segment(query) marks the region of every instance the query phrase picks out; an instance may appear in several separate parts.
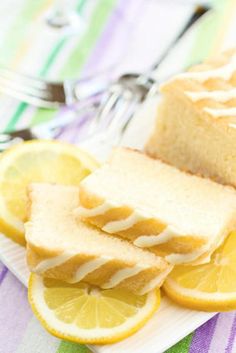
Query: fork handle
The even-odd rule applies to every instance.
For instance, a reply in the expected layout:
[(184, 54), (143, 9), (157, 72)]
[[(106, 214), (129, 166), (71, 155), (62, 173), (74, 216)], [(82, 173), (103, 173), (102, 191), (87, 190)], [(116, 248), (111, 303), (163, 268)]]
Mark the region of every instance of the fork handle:
[(64, 87), (66, 94), (67, 100), (67, 104), (70, 105), (83, 101), (90, 99), (99, 95), (108, 89), (110, 82), (109, 78), (104, 74), (99, 74), (101, 75), (97, 75), (94, 77), (90, 77), (78, 80), (72, 80), (74, 81), (69, 80), (65, 81), (64, 86)]
[(211, 9), (209, 6), (203, 5), (196, 5), (190, 17), (187, 22), (174, 39), (168, 46), (156, 63), (153, 64), (148, 71), (149, 71), (149, 73), (156, 71), (158, 68), (166, 58), (175, 46), (186, 33), (197, 21)]

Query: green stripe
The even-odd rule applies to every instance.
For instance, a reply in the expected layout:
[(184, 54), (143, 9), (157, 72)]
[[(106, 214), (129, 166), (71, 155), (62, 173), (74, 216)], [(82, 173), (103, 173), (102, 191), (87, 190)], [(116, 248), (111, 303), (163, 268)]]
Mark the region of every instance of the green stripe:
[(81, 70), (87, 59), (91, 50), (95, 44), (98, 38), (101, 34), (105, 24), (106, 20), (114, 6), (116, 0), (100, 0), (97, 5), (96, 9), (93, 13), (91, 20), (91, 24), (88, 28), (86, 35), (82, 39), (79, 46), (76, 47), (71, 56), (68, 62), (60, 72), (60, 76), (63, 80), (63, 78), (73, 77), (75, 72), (75, 68), (77, 68), (77, 72)]
[[(66, 36), (60, 40), (56, 45), (49, 56), (40, 73), (40, 76), (45, 76), (48, 72), (52, 65), (55, 61), (58, 55), (65, 45), (69, 39), (68, 36)], [(77, 6), (76, 7), (76, 12), (80, 15), (81, 15), (83, 10), (86, 3), (86, 0), (80, 0)]]
[[(88, 30), (87, 32), (81, 41), (76, 47), (73, 52), (61, 73), (59, 74), (60, 78), (71, 76), (73, 77), (76, 75), (78, 76), (82, 69), (101, 33), (107, 20), (107, 19), (115, 5), (116, 0), (109, 0), (109, 4), (106, 0), (100, 0), (97, 6), (94, 10), (94, 14), (91, 19), (92, 26), (88, 26)], [(56, 112), (48, 110), (40, 110), (39, 108), (36, 112), (32, 120), (33, 125), (52, 119)], [(102, 3), (106, 4), (105, 9), (102, 5)], [(83, 57), (79, 54), (84, 53)], [(79, 10), (82, 11), (81, 5)]]
[(79, 3), (76, 8), (77, 13), (78, 13), (82, 15), (86, 2), (84, 0), (83, 2)]
[(20, 116), (21, 116), (28, 106), (28, 104), (23, 102), (19, 104), (16, 109), (12, 116), (12, 117), (5, 128), (4, 132), (8, 132), (13, 131), (14, 127), (18, 120)]
[[(70, 72), (73, 71), (73, 76), (76, 71), (78, 75), (87, 59), (102, 30), (108, 16), (112, 10), (116, 1), (117, 0), (100, 0), (94, 10), (91, 20), (92, 26), (88, 26), (88, 30), (83, 38), (75, 49), (72, 55), (73, 60), (69, 59), (65, 66), (65, 73), (70, 67)], [(66, 42), (66, 38), (59, 41), (47, 60), (46, 64), (44, 66), (41, 71), (41, 75), (46, 75), (49, 70), (56, 59), (58, 54), (62, 49)], [(53, 116), (57, 113), (53, 110), (38, 109), (35, 113), (32, 119), (32, 124), (34, 125), (53, 118)], [(20, 103), (6, 127), (4, 131), (10, 131), (14, 130), (16, 124), (25, 110), (27, 109), (28, 105), (24, 103)], [(82, 11), (84, 7), (85, 0), (81, 0), (77, 6), (77, 11)], [(76, 55), (80, 55), (78, 54), (82, 51), (83, 55), (79, 60), (75, 60)]]
[(61, 39), (56, 45), (50, 54), (45, 63), (43, 68), (42, 68), (40, 72), (40, 76), (44, 77), (48, 72), (57, 57), (58, 53), (62, 50), (67, 41), (67, 40), (66, 36), (65, 38)]
[(222, 23), (225, 19), (225, 13), (231, 0), (226, 0), (222, 2), (221, 0), (214, 0), (214, 5), (215, 9), (212, 14), (207, 16), (202, 22), (197, 31), (195, 40), (193, 40), (193, 45), (191, 53), (187, 60), (186, 66), (188, 67), (192, 65), (200, 62), (206, 58), (211, 51), (215, 44), (219, 33), (221, 29)]
[(70, 342), (65, 341), (61, 341), (61, 342), (56, 352), (57, 353), (89, 353), (91, 352), (86, 346)]
[[(53, 64), (58, 54), (66, 43), (66, 38), (62, 38), (56, 45), (47, 59), (43, 67), (40, 72), (40, 76), (45, 76)], [(18, 105), (18, 106), (13, 115), (6, 128), (5, 127), (5, 131), (12, 131), (20, 117), (24, 112), (27, 108), (28, 104), (23, 102)], [(48, 110), (44, 109), (40, 110), (40, 116), (42, 113), (42, 121), (47, 121), (50, 117), (51, 115), (55, 113), (54, 110), (52, 110), (48, 109)], [(84, 0), (80, 1), (83, 2)]]
[[(63, 48), (66, 43), (67, 37), (68, 36), (66, 36), (59, 41), (51, 52), (49, 56), (39, 74), (41, 77), (45, 76), (53, 64), (58, 54)], [(21, 116), (28, 107), (27, 103), (22, 102), (18, 106), (12, 116), (7, 125), (5, 129), (6, 132), (14, 130), (14, 128)], [(37, 109), (36, 114), (40, 114), (39, 115), (40, 122), (46, 121), (53, 117), (54, 113), (56, 112), (52, 109)], [(85, 0), (80, 0), (78, 6), (78, 7), (82, 9), (85, 2)]]
[(13, 59), (14, 61), (16, 56), (23, 39), (27, 34), (29, 30), (29, 24), (34, 17), (40, 12), (42, 8), (44, 8), (48, 1), (49, 0), (43, 0), (37, 1), (27, 0), (24, 4), (21, 11), (18, 15), (15, 21), (12, 25), (3, 42), (2, 41), (0, 46), (1, 54), (1, 62), (9, 64)]
[[(45, 76), (53, 64), (58, 54), (63, 48), (66, 43), (66, 37), (65, 37), (59, 41), (53, 49), (40, 72), (40, 76)], [(27, 109), (28, 105), (28, 104), (23, 102), (18, 105), (18, 106), (12, 116), (5, 129), (6, 132), (14, 130), (14, 128), (17, 122), (26, 109)], [(41, 122), (46, 121), (52, 117), (55, 113), (54, 110), (37, 109), (37, 113), (41, 116), (42, 114), (42, 117)], [(83, 8), (83, 6), (85, 2), (85, 0), (80, 0), (78, 6), (79, 8)]]
[(38, 108), (35, 112), (32, 118), (30, 126), (34, 126), (38, 124), (46, 122), (52, 119), (57, 114), (57, 110), (51, 109), (42, 109)]
[(167, 350), (165, 353), (188, 353), (192, 339), (193, 335), (193, 333), (191, 333), (175, 345)]

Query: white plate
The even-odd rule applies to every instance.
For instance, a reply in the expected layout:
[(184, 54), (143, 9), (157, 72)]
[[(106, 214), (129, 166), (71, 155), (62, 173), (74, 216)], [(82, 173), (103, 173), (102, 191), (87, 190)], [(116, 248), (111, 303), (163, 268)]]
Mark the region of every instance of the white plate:
[[(138, 332), (131, 337), (119, 343), (103, 346), (90, 346), (91, 350), (96, 353), (161, 353), (173, 345), (201, 325), (212, 317), (214, 313), (199, 312), (186, 309), (176, 306), (166, 298), (163, 298), (160, 309), (148, 323)], [(153, 99), (145, 104), (136, 115), (122, 141), (122, 145), (124, 145), (135, 148), (142, 148), (152, 128), (156, 110), (157, 100)], [(0, 259), (25, 286), (27, 286), (29, 272), (26, 265), (25, 256), (25, 249), (4, 236), (0, 233)]]

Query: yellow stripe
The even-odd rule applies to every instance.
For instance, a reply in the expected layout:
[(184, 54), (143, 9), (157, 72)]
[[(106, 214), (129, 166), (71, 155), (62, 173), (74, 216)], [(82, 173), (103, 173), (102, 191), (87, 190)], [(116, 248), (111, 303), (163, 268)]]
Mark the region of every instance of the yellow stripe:
[[(35, 27), (33, 32), (30, 37), (31, 38), (27, 37), (22, 42), (19, 47), (17, 55), (14, 58), (11, 64), (11, 68), (17, 69), (21, 64), (27, 55), (30, 50), (35, 37), (38, 32), (39, 28)], [(53, 0), (48, 0), (42, 7), (40, 11), (32, 17), (32, 23), (38, 21), (48, 9), (52, 6), (53, 2)]]
[(223, 49), (224, 42), (230, 27), (232, 25), (232, 21), (236, 14), (236, 0), (230, 0), (225, 9), (224, 10), (224, 14), (222, 15), (222, 19), (221, 23), (220, 30), (216, 38), (213, 48), (212, 48), (208, 57), (210, 58), (213, 57)]

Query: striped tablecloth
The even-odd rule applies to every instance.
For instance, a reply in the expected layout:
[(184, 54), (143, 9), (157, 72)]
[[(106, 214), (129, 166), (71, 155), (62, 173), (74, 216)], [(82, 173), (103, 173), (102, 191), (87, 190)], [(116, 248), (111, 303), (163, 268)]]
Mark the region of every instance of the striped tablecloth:
[[(75, 8), (81, 18), (81, 27), (77, 34), (61, 33), (54, 30), (49, 31), (47, 27), (43, 25), (46, 14), (52, 4), (50, 0), (7, 0), (0, 3), (0, 63), (25, 72), (51, 78), (80, 77), (93, 74), (101, 70), (107, 70), (108, 75), (121, 72), (143, 70), (158, 57), (191, 11), (191, 0), (170, 0), (75, 0)], [(76, 353), (89, 352), (85, 346), (70, 343), (54, 338), (45, 331), (33, 316), (27, 301), (27, 291), (9, 271), (4, 265), (0, 263), (0, 353)], [(214, 13), (206, 17), (198, 27), (193, 30), (183, 44), (181, 49), (185, 65), (196, 62), (222, 48), (236, 44), (236, 12), (235, 0), (216, 0), (212, 2), (215, 7)], [(229, 353), (236, 352), (236, 314), (231, 312), (219, 314), (173, 347), (167, 353)], [(68, 108), (59, 111), (38, 109), (4, 96), (0, 96), (0, 130), (7, 131), (53, 119), (59, 114), (72, 113)], [(79, 131), (74, 128), (65, 130), (61, 138), (74, 142)]]

